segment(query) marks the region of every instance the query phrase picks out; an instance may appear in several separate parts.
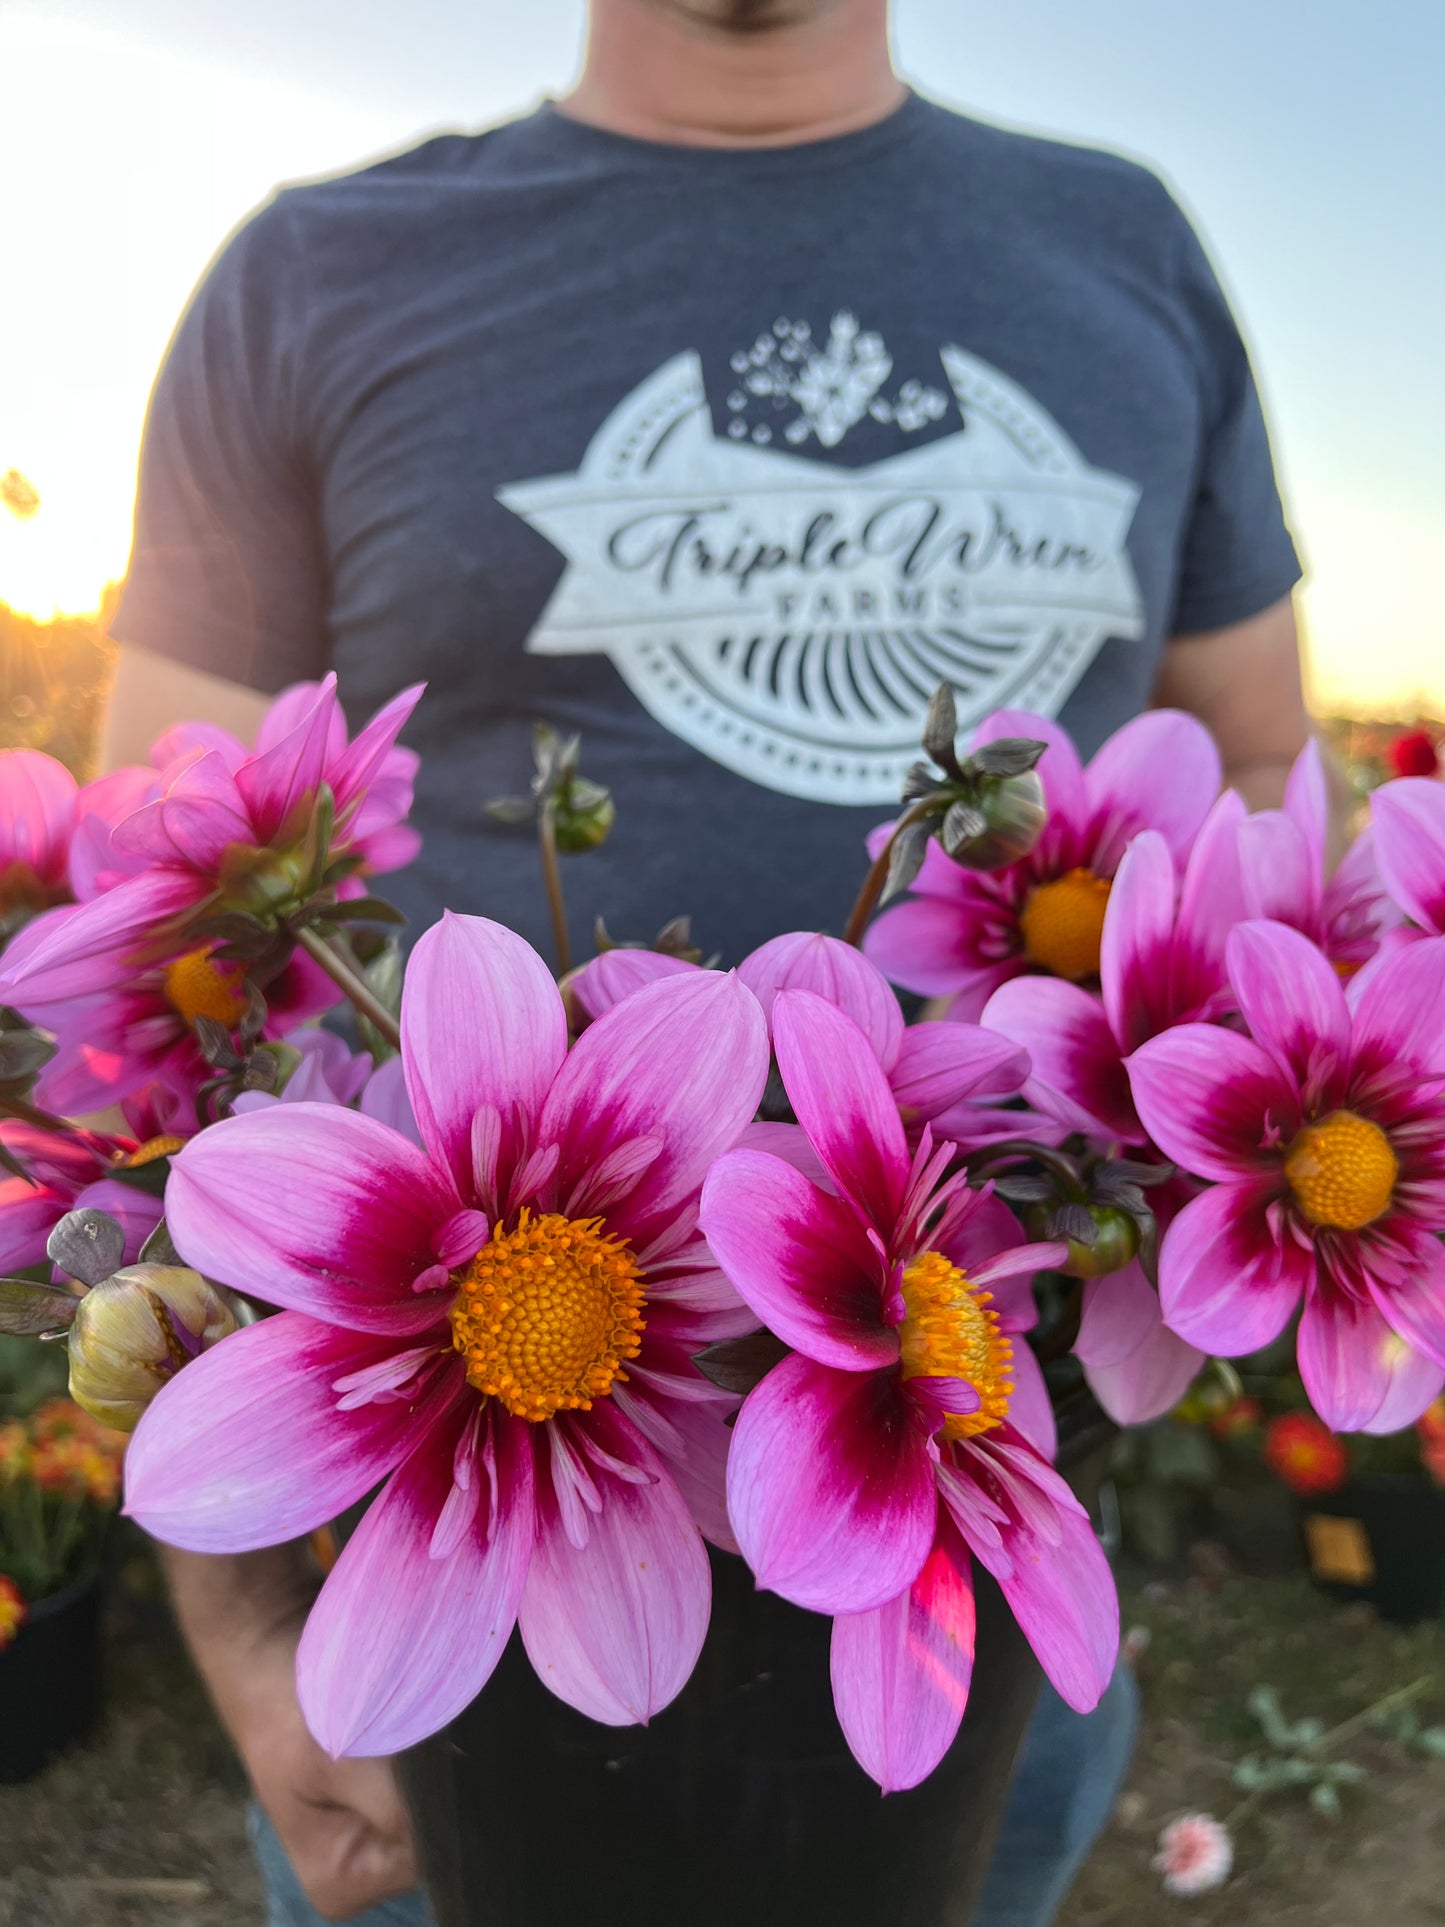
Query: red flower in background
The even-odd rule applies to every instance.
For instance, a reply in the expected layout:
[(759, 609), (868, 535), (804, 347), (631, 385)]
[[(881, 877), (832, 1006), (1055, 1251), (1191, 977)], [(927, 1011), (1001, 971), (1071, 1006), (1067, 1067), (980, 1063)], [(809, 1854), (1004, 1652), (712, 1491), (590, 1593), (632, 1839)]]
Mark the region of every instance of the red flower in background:
[(1429, 732), (1423, 729), (1412, 729), (1400, 733), (1391, 740), (1387, 753), (1390, 766), (1395, 775), (1401, 777), (1434, 777), (1439, 771), (1439, 754), (1435, 740)]
[(1300, 1496), (1311, 1496), (1335, 1490), (1344, 1483), (1350, 1466), (1346, 1446), (1317, 1419), (1305, 1412), (1291, 1412), (1278, 1417), (1266, 1427), (1263, 1454), (1266, 1464), (1288, 1486)]
[(1247, 1435), (1259, 1431), (1263, 1418), (1263, 1411), (1258, 1399), (1242, 1395), (1224, 1410), (1213, 1415), (1206, 1423), (1211, 1436), (1221, 1440)]
[(26, 1614), (24, 1599), (14, 1581), (4, 1574), (0, 1574), (0, 1653), (11, 1644), (24, 1622)]

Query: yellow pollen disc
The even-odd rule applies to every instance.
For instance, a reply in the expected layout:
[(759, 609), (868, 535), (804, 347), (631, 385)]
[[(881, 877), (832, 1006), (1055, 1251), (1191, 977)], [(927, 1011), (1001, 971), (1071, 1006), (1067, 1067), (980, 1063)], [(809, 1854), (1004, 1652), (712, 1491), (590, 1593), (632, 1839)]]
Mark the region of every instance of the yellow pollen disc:
[(1030, 893), (1020, 913), (1020, 926), (1028, 958), (1053, 974), (1074, 983), (1099, 974), (1102, 932), (1111, 884), (1085, 868), (1076, 868), (1062, 877), (1038, 885)]
[(117, 1159), (118, 1167), (131, 1169), (140, 1168), (181, 1151), (187, 1141), (183, 1138), (175, 1135), (161, 1135), (149, 1139), (141, 1143), (131, 1152)]
[(477, 1391), (498, 1398), (514, 1416), (540, 1422), (563, 1410), (587, 1409), (626, 1376), (621, 1363), (638, 1355), (644, 1325), (642, 1276), (629, 1244), (602, 1231), (602, 1219), (571, 1220), (556, 1214), (533, 1216), (523, 1208), (514, 1230), (496, 1235), (457, 1276), (458, 1295), (451, 1313), (454, 1347), (465, 1356), (468, 1381)]
[(927, 1376), (963, 1379), (977, 1391), (982, 1402), (976, 1414), (948, 1416), (942, 1428), (944, 1436), (955, 1439), (976, 1435), (996, 1427), (1006, 1416), (1014, 1386), (1012, 1342), (1001, 1333), (991, 1295), (970, 1283), (965, 1273), (937, 1251), (927, 1251), (905, 1268), (901, 1287), (907, 1313), (900, 1334), (904, 1379)]
[(242, 965), (216, 959), (208, 946), (201, 946), (172, 960), (164, 970), (164, 992), (169, 1002), (188, 1024), (193, 1025), (198, 1016), (208, 1016), (229, 1029), (235, 1027), (246, 1012), (248, 1000), (244, 988)]
[(1316, 1227), (1358, 1231), (1375, 1221), (1389, 1208), (1398, 1174), (1398, 1161), (1387, 1136), (1374, 1122), (1343, 1109), (1304, 1129), (1291, 1145), (1285, 1159), (1285, 1175), (1300, 1211)]

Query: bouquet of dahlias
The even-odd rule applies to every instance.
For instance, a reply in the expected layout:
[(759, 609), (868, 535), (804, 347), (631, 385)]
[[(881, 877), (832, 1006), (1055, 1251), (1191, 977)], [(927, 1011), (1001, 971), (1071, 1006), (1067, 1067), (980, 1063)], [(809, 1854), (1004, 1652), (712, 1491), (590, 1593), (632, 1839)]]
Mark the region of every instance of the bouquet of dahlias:
[[(536, 825), (564, 980), (502, 924), (454, 914), (416, 938), (402, 978), (371, 879), (409, 860), (412, 756), (395, 745), (415, 690), (350, 739), (330, 681), (279, 697), (253, 750), (208, 726), (169, 731), (151, 761), (79, 790), (42, 758), (0, 768), (0, 859), (14, 935), (0, 964), (0, 1137), (9, 1169), (0, 1220), (7, 1268), (55, 1267), (0, 1284), (4, 1328), (68, 1336), (76, 1396), (127, 1425), (126, 1509), (161, 1540), (200, 1552), (239, 1552), (301, 1537), (376, 1493), (315, 1602), (298, 1653), (298, 1695), (313, 1732), (334, 1755), (396, 1752), (445, 1725), (483, 1688), (515, 1626), (544, 1685), (598, 1722), (645, 1722), (681, 1691), (708, 1630), (711, 1543), (746, 1560), (761, 1586), (832, 1620), (833, 1696), (853, 1754), (886, 1791), (923, 1781), (958, 1732), (974, 1663), (973, 1567), (992, 1575), (1062, 1697), (1088, 1710), (1114, 1669), (1119, 1618), (1109, 1569), (1084, 1509), (1054, 1465), (1060, 1419), (1088, 1407), (1125, 1426), (1170, 1410), (1208, 1360), (1255, 1351), (1296, 1321), (1303, 1386), (1332, 1431), (1409, 1427), (1445, 1387), (1445, 787), (1404, 778), (1374, 795), (1371, 828), (1329, 877), (1322, 764), (1307, 750), (1281, 810), (1248, 815), (1196, 721), (1159, 711), (1123, 727), (1086, 766), (1054, 723), (1001, 712), (960, 745), (949, 691), (938, 692), (896, 821), (881, 827), (845, 934), (784, 932), (727, 970), (702, 966), (683, 926), (569, 969), (557, 857), (605, 837), (614, 802), (579, 774), (577, 746), (540, 732), (535, 794), (496, 813)], [(315, 1021), (346, 1001), (355, 1008), (363, 1054)], [(894, 986), (936, 1001), (907, 1025)]]

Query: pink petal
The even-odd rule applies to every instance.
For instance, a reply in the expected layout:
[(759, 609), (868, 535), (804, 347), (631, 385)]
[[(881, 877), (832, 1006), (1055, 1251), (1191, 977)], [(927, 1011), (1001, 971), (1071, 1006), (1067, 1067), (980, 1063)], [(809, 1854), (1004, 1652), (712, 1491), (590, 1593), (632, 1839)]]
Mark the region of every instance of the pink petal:
[[(965, 1520), (954, 1516), (977, 1559), (994, 1575), (1047, 1677), (1068, 1705), (1082, 1714), (1093, 1710), (1109, 1683), (1117, 1660), (1119, 1621), (1117, 1594), (1105, 1554), (1086, 1515), (1074, 1505), (1059, 1502), (1061, 1483), (1038, 1456), (1021, 1450), (1009, 1460), (1015, 1475), (1029, 1481), (1050, 1517), (1047, 1533), (1030, 1516), (1016, 1516), (1002, 1529), (1003, 1547), (993, 1547), (985, 1537), (971, 1537)], [(993, 1449), (975, 1445), (966, 1457), (996, 1462)]]
[(1395, 1331), (1416, 1350), (1439, 1365), (1445, 1366), (1445, 1247), (1437, 1233), (1422, 1226), (1395, 1227), (1404, 1234), (1412, 1254), (1405, 1283), (1388, 1288), (1368, 1278), (1377, 1307)]
[(1220, 791), (1222, 772), (1218, 751), (1207, 729), (1195, 718), (1178, 711), (1155, 709), (1130, 720), (1104, 743), (1085, 770), (1084, 783), (1097, 842), (1092, 865), (1100, 874), (1112, 874), (1131, 836), (1149, 826), (1161, 833), (1180, 867)]
[(1225, 984), (1224, 951), (1229, 931), (1245, 917), (1237, 834), (1247, 815), (1243, 800), (1229, 789), (1217, 801), (1201, 829), (1184, 870), (1174, 939), (1168, 1011), (1172, 1019), (1194, 1015)]
[(1226, 949), (1229, 976), (1238, 1005), (1256, 1041), (1266, 1049), (1295, 1084), (1316, 1094), (1321, 1108), (1330, 1109), (1341, 1097), (1350, 1056), (1350, 1017), (1340, 979), (1330, 963), (1307, 937), (1281, 923), (1247, 920), (1231, 933)]
[[(266, 753), (290, 737), (314, 715), (323, 692), (323, 684), (318, 681), (305, 681), (289, 685), (275, 697), (258, 727), (254, 753), (258, 755)], [(347, 739), (345, 718), (339, 704), (333, 704), (328, 712), (325, 751), (328, 760), (338, 758), (344, 751)]]
[(1403, 1066), (1438, 1072), (1445, 1071), (1445, 1026), (1441, 1014), (1445, 1009), (1445, 937), (1404, 944), (1392, 953), (1383, 955), (1354, 981), (1358, 987), (1351, 998), (1356, 1065), (1398, 1069)]
[(310, 707), (287, 734), (243, 763), (235, 774), (235, 786), (245, 805), (256, 841), (264, 848), (283, 832), (289, 837), (299, 833), (301, 812), (309, 811), (327, 769), (328, 751), (339, 712), (335, 694), (335, 675), (327, 675)]
[(190, 1362), (161, 1389), (130, 1440), (125, 1459), (126, 1512), (162, 1542), (198, 1552), (229, 1553), (283, 1544), (328, 1522), (365, 1495), (404, 1457), (426, 1416), (408, 1399), (380, 1401), (339, 1411), (336, 1381), (382, 1363), (396, 1348), (391, 1341), (342, 1331), (292, 1312), (282, 1312), (236, 1332)]
[(425, 683), (417, 683), (404, 689), (381, 708), (338, 758), (328, 756), (328, 773), (339, 816), (380, 777), (399, 735), (425, 691)]
[(543, 961), (520, 936), (493, 920), (448, 913), (417, 941), (409, 960), (402, 1003), (402, 1053), (408, 1093), (421, 1137), (437, 1164), (450, 1171), (460, 1196), (490, 1211), (497, 1201), (476, 1196), (471, 1145), (472, 1122), (481, 1105), (494, 1106), (504, 1123), (499, 1176), (503, 1186), (526, 1147), (549, 1090), (566, 1058), (566, 1017), (560, 994)]
[(620, 948), (602, 953), (573, 974), (567, 987), (589, 1017), (595, 1019), (645, 985), (665, 977), (692, 973), (700, 967), (684, 959), (650, 950)]
[(630, 1377), (627, 1384), (613, 1387), (612, 1401), (657, 1453), (703, 1537), (723, 1550), (736, 1555), (739, 1551), (726, 1511), (726, 1469), (732, 1435), (730, 1421), (737, 1407), (732, 1400), (707, 1403), (670, 1399)]
[(1134, 1101), (1145, 1130), (1164, 1153), (1186, 1171), (1200, 1178), (1226, 1180), (1276, 1169), (1284, 1146), (1297, 1135), (1301, 1123), (1298, 1093), (1275, 1059), (1253, 1040), (1210, 1025), (1180, 1025), (1145, 1043), (1126, 1061)]
[(0, 999), (24, 1012), (127, 983), (135, 974), (137, 955), (150, 948), (160, 952), (159, 934), (165, 926), (196, 907), (205, 894), (205, 884), (188, 872), (161, 870), (127, 879), (97, 898), (45, 918), (45, 936), (22, 948), (19, 941), (11, 944), (0, 964)]
[(1286, 1229), (1278, 1238), (1270, 1220), (1270, 1191), (1248, 1182), (1216, 1185), (1186, 1205), (1166, 1231), (1160, 1253), (1160, 1296), (1165, 1323), (1179, 1336), (1208, 1353), (1223, 1357), (1241, 1356), (1264, 1348), (1284, 1329), (1315, 1273), (1314, 1252), (1301, 1249)]
[(166, 1215), (172, 1237), (188, 1263), (219, 1282), (338, 1325), (397, 1335), (424, 1331), (442, 1316), (447, 1301), (412, 1292), (413, 1279), (433, 1264), (432, 1235), (458, 1211), (457, 1197), (442, 1175), (413, 1144), (372, 1119), (329, 1104), (282, 1104), (261, 1112), (222, 1121), (196, 1136), (175, 1159), (167, 1186)]
[(782, 1159), (742, 1148), (724, 1155), (712, 1166), (703, 1189), (700, 1225), (717, 1260), (760, 1321), (790, 1346), (821, 1363), (846, 1371), (874, 1370), (898, 1362), (898, 1333), (883, 1323), (879, 1261), (852, 1206), (822, 1191)]
[(400, 1057), (394, 1057), (381, 1064), (371, 1075), (360, 1095), (359, 1108), (363, 1114), (370, 1116), (406, 1137), (420, 1148), (421, 1140), (406, 1087), (404, 1063)]
[[(1399, 1402), (1399, 1364), (1412, 1350), (1373, 1305), (1357, 1300), (1326, 1284), (1307, 1295), (1298, 1330), (1298, 1365), (1307, 1396), (1323, 1423), (1332, 1431), (1342, 1433), (1374, 1429), (1382, 1406)], [(1410, 1382), (1422, 1393), (1435, 1378), (1445, 1378), (1445, 1360), (1428, 1361), (1431, 1371), (1410, 1373)], [(1401, 1423), (1412, 1423), (1418, 1412)]]
[(1310, 854), (1315, 874), (1320, 876), (1324, 873), (1329, 822), (1328, 794), (1319, 740), (1312, 736), (1294, 763), (1286, 786), (1284, 812), (1297, 825)]
[(1283, 811), (1260, 811), (1240, 823), (1237, 846), (1245, 917), (1257, 919), (1274, 919), (1307, 932), (1317, 927), (1323, 884), (1322, 873), (1299, 826)]
[(112, 849), (112, 835), (116, 825), (159, 794), (159, 779), (155, 769), (125, 766), (85, 786), (77, 796), (75, 822), (69, 853), (69, 874), (72, 891), (79, 901), (88, 901), (135, 868), (134, 862)]
[(1028, 1053), (1002, 1036), (971, 1023), (925, 1021), (906, 1029), (888, 1078), (899, 1110), (910, 1122), (934, 1120), (954, 1105), (970, 1100), (1000, 1100), (1018, 1094), (1029, 1073)]
[(211, 878), (219, 874), (228, 849), (234, 844), (253, 844), (254, 838), (250, 821), (232, 775), (221, 755), (212, 751), (180, 770), (156, 799), (147, 803), (115, 825), (111, 848), (138, 854), (160, 865), (185, 865)]
[(772, 1371), (745, 1401), (734, 1429), (728, 1472), (729, 1512), (739, 1544), (760, 1585), (812, 1610), (855, 1613), (881, 1607), (913, 1583), (928, 1553), (935, 1520), (933, 1473), (924, 1432), (911, 1418), (892, 1374), (839, 1372), (794, 1353)]
[(870, 925), (864, 942), (865, 955), (890, 982), (925, 997), (951, 996), (967, 991), (980, 979), (992, 981), (998, 968), (979, 956), (980, 925), (960, 902), (923, 894), (885, 909)]
[(582, 1033), (554, 1083), (543, 1112), (538, 1141), (562, 1146), (557, 1185), (563, 1198), (619, 1146), (642, 1137), (656, 1140), (659, 1147), (626, 1196), (606, 1211), (608, 1227), (644, 1250), (697, 1194), (711, 1161), (734, 1144), (755, 1113), (768, 1073), (766, 1028), (757, 1002), (732, 973), (699, 971), (654, 982), (605, 1014)]
[(1030, 1103), (1081, 1132), (1137, 1143), (1143, 1134), (1131, 1097), (1130, 1082), (1101, 1001), (1080, 987), (1052, 977), (1019, 977), (1000, 987), (990, 999), (983, 1014), (984, 1025), (1003, 1034), (1028, 1052), (1032, 1071), (1024, 1093)]
[(1018, 1340), (1013, 1347), (1015, 1389), (1009, 1401), (1008, 1418), (1010, 1426), (1044, 1458), (1052, 1462), (1058, 1452), (1058, 1435), (1051, 1394), (1037, 1358), (1026, 1342)]
[(178, 763), (193, 763), (211, 752), (219, 755), (227, 768), (233, 773), (250, 753), (242, 742), (229, 731), (217, 725), (205, 722), (182, 722), (165, 731), (151, 744), (150, 761), (155, 770), (168, 771), (171, 765)]
[(1145, 830), (1134, 839), (1122, 859), (1110, 893), (1101, 942), (1101, 988), (1109, 1025), (1122, 1050), (1129, 1051), (1169, 1021), (1168, 998), (1176, 899), (1176, 868), (1167, 842), (1157, 831)]
[[(297, 1694), (311, 1732), (332, 1757), (397, 1754), (443, 1728), (480, 1693), (507, 1645), (531, 1561), (533, 1541), (533, 1477), (530, 1427), (493, 1408), (482, 1422), (481, 1449), (494, 1455), (489, 1469), (471, 1441), (477, 1403), (469, 1394), (419, 1438), (349, 1539), (308, 1617), (297, 1657)], [(475, 1483), (475, 1511), (453, 1544), (438, 1556), (434, 1533), (452, 1493), (459, 1452), (461, 1476)]]
[(831, 1645), (831, 1674), (837, 1716), (854, 1757), (886, 1793), (920, 1785), (944, 1756), (955, 1737), (967, 1703), (975, 1650), (975, 1610), (969, 1554), (951, 1521), (941, 1510), (934, 1545), (913, 1586), (876, 1611), (835, 1617)]
[(1427, 778), (1405, 778), (1389, 782), (1374, 792), (1370, 806), (1378, 868), (1391, 894), (1421, 928), (1445, 935), (1445, 785)]
[(70, 839), (76, 815), (78, 787), (70, 771), (52, 757), (31, 749), (0, 749), (0, 874), (13, 863), (27, 866), (42, 884), (54, 886), (65, 876)]
[(0, 1270), (9, 1273), (44, 1264), (46, 1260), (46, 1241), (55, 1224), (73, 1207), (70, 1196), (46, 1186), (34, 1186), (18, 1176), (7, 1176), (0, 1180)]
[(783, 991), (775, 1001), (773, 1021), (774, 1043), (779, 1071), (796, 1115), (842, 1194), (870, 1217), (886, 1239), (890, 1237), (908, 1176), (909, 1162), (903, 1124), (886, 1076), (861, 1031), (842, 1011), (808, 991)]
[(1084, 1365), (1086, 1381), (1106, 1413), (1121, 1425), (1144, 1424), (1165, 1414), (1178, 1404), (1204, 1363), (1204, 1354), (1164, 1326), (1159, 1298), (1136, 1261), (1116, 1274), (1085, 1282), (1083, 1316), (1074, 1351)]
[(604, 1401), (565, 1428), (575, 1441), (589, 1439), (613, 1460), (648, 1475), (641, 1483), (618, 1476), (594, 1457), (586, 1467), (601, 1500), (600, 1510), (587, 1518), (585, 1545), (579, 1548), (562, 1528), (555, 1508), (539, 1488), (537, 1546), (520, 1609), (520, 1626), (527, 1653), (542, 1683), (563, 1700), (605, 1725), (645, 1724), (675, 1698), (690, 1677), (706, 1635), (711, 1601), (711, 1576), (702, 1540), (678, 1491), (640, 1435), (614, 1407)]
[(780, 989), (810, 990), (849, 1015), (863, 1032), (884, 1070), (892, 1070), (904, 1037), (904, 1022), (897, 998), (877, 966), (854, 947), (821, 933), (794, 932), (770, 940), (745, 958), (738, 968), (738, 976), (758, 999), (771, 1026), (774, 1001)]

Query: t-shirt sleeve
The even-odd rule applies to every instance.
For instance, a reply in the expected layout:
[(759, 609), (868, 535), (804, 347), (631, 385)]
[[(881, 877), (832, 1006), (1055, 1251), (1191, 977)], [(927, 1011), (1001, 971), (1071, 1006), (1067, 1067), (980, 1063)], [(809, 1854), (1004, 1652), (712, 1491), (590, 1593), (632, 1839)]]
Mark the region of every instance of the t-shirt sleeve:
[(1199, 371), (1205, 410), (1205, 432), (1195, 498), (1182, 549), (1173, 632), (1182, 635), (1223, 627), (1258, 614), (1287, 595), (1301, 579), (1301, 564), (1285, 517), (1259, 393), (1239, 327), (1197, 234), (1177, 207), (1176, 292)]
[(176, 330), (151, 398), (142, 445), (132, 556), (111, 634), (179, 661), (269, 693), (293, 681), (316, 677), (328, 667), (324, 557), (318, 535), (316, 494), (300, 428), (301, 360), (305, 314), (304, 266), (284, 201), (277, 199), (253, 216), (213, 262)]

